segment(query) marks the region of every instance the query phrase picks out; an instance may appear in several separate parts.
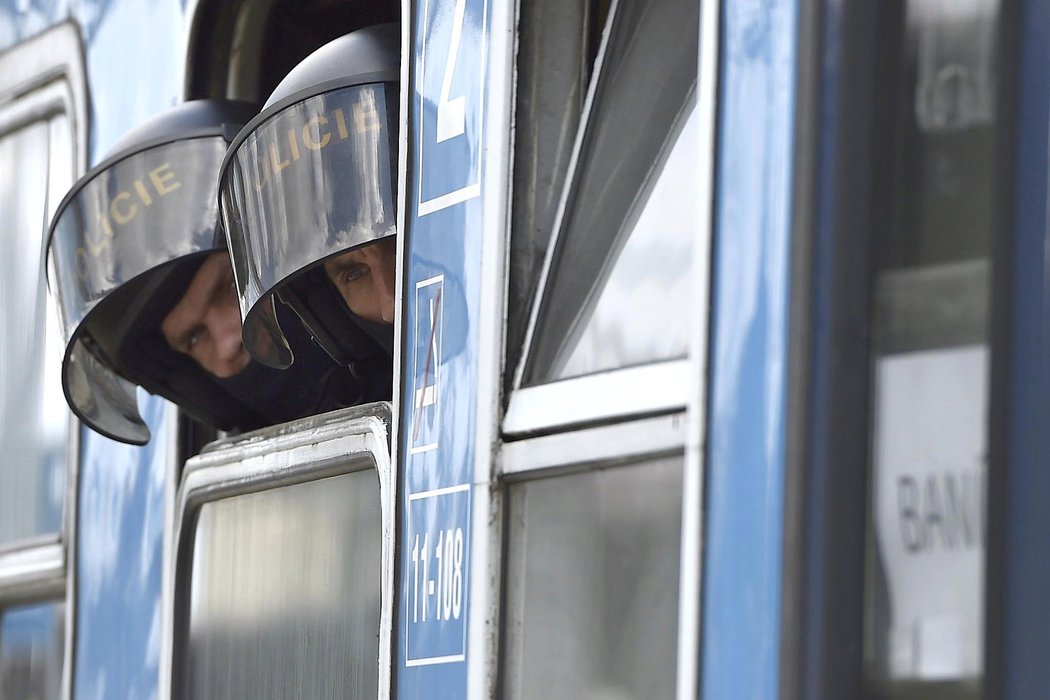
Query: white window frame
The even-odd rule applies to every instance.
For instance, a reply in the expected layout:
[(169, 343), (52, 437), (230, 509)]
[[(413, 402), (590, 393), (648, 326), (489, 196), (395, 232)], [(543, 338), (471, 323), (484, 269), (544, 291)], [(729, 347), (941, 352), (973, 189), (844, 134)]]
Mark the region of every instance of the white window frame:
[(378, 683), (380, 697), (388, 697), (391, 673), (392, 605), (387, 598), (393, 590), (394, 534), (396, 515), (393, 472), (389, 450), (391, 409), (388, 404), (370, 404), (315, 416), (212, 443), (199, 455), (187, 461), (174, 506), (174, 537), (165, 552), (164, 611), (164, 651), (161, 663), (161, 698), (174, 697), (177, 679), (184, 677), (184, 669), (176, 668), (175, 650), (178, 632), (185, 624), (185, 610), (179, 608), (179, 601), (188, 601), (196, 520), (201, 507), (208, 503), (242, 494), (257, 493), (286, 486), (375, 468), (379, 479), (382, 521), (381, 608), (380, 614)]
[[(685, 358), (660, 361), (525, 387), (522, 383), (526, 365), (529, 360), (541, 310), (545, 306), (553, 266), (566, 225), (565, 221), (577, 183), (579, 163), (607, 53), (609, 49), (610, 34), (622, 0), (613, 0), (602, 34), (565, 179), (530, 314), (521, 355), (514, 371), (513, 387), (502, 429), (507, 436), (517, 436), (642, 415), (683, 410), (690, 404), (691, 378), (705, 354), (696, 352), (696, 338), (692, 336), (689, 354)], [(700, 141), (704, 152), (698, 155), (698, 192), (708, 194), (698, 198), (698, 235), (695, 242), (693, 276), (699, 278), (693, 288), (696, 308), (692, 313), (692, 326), (701, 328), (706, 339), (708, 290), (707, 286), (711, 228), (709, 206), (710, 180), (713, 164), (714, 84), (700, 83), (700, 77), (711, 83), (716, 76), (715, 70), (701, 65), (698, 76), (697, 101), (700, 118)], [(700, 30), (700, 62), (717, 62), (717, 32)], [(710, 14), (709, 3), (703, 3), (702, 13)], [(705, 16), (702, 23), (711, 21)]]
[[(38, 122), (65, 114), (72, 129), (70, 174), (72, 183), (86, 171), (88, 130), (88, 96), (84, 52), (77, 24), (64, 22), (0, 53), (0, 137)], [(63, 698), (71, 697), (75, 613), (76, 567), (68, 564), (75, 560), (77, 508), (77, 478), (79, 463), (79, 422), (70, 416), (66, 460), (66, 488), (62, 523), (59, 531), (17, 542), (0, 550), (0, 609), (22, 604), (63, 600), (66, 606), (62, 693)], [(53, 207), (58, 203), (46, 199), (45, 207)], [(47, 231), (41, 230), (41, 251)]]

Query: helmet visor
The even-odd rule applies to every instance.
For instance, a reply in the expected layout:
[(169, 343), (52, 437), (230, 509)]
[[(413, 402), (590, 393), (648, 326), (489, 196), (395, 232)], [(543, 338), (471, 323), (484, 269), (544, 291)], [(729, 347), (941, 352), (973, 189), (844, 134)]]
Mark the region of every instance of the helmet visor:
[(341, 88), (297, 102), (251, 123), (238, 137), (227, 158), (219, 183), (222, 219), (227, 235), (240, 300), (244, 345), (259, 361), (274, 367), (287, 367), (293, 359), (275, 315), (273, 295), (287, 283), (329, 257), (395, 234), (394, 177), (397, 89), (393, 84), (376, 83)]
[(136, 444), (145, 443), (150, 436), (138, 413), (134, 387), (115, 373), (114, 359), (127, 331), (136, 320), (135, 308), (152, 308), (138, 295), (121, 294), (116, 302), (111, 296), (120, 287), (167, 262), (216, 247), (217, 211), (214, 174), (218, 171), (226, 149), (226, 140), (216, 135), (164, 144), (100, 166), (85, 176), (63, 201), (53, 222), (49, 244), (52, 286), (56, 288), (67, 347), (63, 369), (63, 386), (72, 410), (95, 430), (115, 439)]

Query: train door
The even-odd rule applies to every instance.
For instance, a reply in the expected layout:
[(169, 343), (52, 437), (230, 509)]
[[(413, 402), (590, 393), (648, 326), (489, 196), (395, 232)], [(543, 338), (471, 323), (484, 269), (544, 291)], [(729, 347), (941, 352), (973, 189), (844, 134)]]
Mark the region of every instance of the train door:
[(64, 23), (0, 54), (0, 209), (4, 214), (0, 261), (0, 296), (4, 309), (0, 325), (0, 453), (4, 454), (0, 478), (0, 697), (58, 697), (68, 681), (71, 647), (68, 643), (72, 627), (70, 569), (76, 472), (76, 429), (64, 402), (58, 376), (62, 344), (57, 311), (45, 290), (44, 259), (46, 224), (65, 191), (86, 166), (86, 86), (80, 39), (73, 25)]

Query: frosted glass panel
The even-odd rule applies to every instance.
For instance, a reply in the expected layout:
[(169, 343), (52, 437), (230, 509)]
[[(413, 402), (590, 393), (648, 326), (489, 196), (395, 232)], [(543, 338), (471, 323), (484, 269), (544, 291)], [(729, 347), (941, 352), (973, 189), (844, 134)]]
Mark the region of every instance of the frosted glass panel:
[(682, 470), (682, 458), (673, 458), (526, 482), (511, 487), (508, 565), (509, 619), (505, 666), (509, 696), (522, 699), (573, 698), (673, 698), (675, 683)]
[(381, 519), (378, 476), (373, 469), (224, 499), (204, 505), (199, 512), (192, 562), (188, 638), (184, 653), (185, 685), (179, 695), (186, 698), (375, 698), (377, 693), (380, 601)]
[(63, 347), (55, 306), (47, 295), (43, 253), (48, 216), (72, 181), (71, 135), (67, 117), (57, 116), (0, 136), (0, 240), (5, 248), (0, 258), (0, 307), (5, 311), (0, 319), (0, 453), (5, 457), (0, 463), (0, 547), (18, 540), (60, 530), (65, 487), (65, 462), (70, 420), (59, 378)]

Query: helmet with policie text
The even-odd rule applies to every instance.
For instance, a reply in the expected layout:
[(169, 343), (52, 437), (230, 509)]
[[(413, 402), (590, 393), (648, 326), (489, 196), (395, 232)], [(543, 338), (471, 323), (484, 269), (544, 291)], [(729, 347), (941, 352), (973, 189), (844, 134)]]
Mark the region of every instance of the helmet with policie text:
[[(318, 384), (330, 384), (332, 369), (348, 375), (318, 349), (324, 364), (313, 368), (312, 384), (299, 389), (291, 401), (274, 393), (293, 390), (279, 377), (260, 378), (258, 369), (285, 375), (253, 363), (226, 379), (212, 374), (187, 353), (175, 351), (161, 331), (161, 322), (185, 295), (205, 261), (219, 254), (226, 256), (226, 241), (218, 222), (216, 176), (230, 141), (258, 110), (253, 104), (220, 100), (196, 100), (179, 105), (137, 127), (117, 144), (111, 155), (81, 178), (64, 198), (51, 225), (48, 246), (50, 283), (57, 292), (67, 345), (63, 363), (63, 390), (74, 413), (97, 432), (130, 444), (145, 444), (151, 436), (138, 411), (136, 385), (171, 400), (200, 421), (224, 430), (248, 430), (305, 415), (288, 404), (314, 402)], [(236, 343), (240, 338), (230, 273), (228, 282)]]
[(320, 345), (340, 364), (348, 366), (355, 375), (390, 374), (393, 336), (391, 322), (364, 317), (351, 311), (325, 272), (325, 260), (375, 244), (386, 252), (388, 272), (392, 273), (395, 214), (400, 31), (393, 24), (373, 26), (353, 32), (322, 46), (297, 65), (276, 88), (259, 114), (237, 135), (224, 160), (219, 179), (220, 210), (229, 245), (240, 302), (244, 345), (255, 358), (272, 367), (287, 368), (295, 360), (279, 317), (282, 305), (291, 306)]

